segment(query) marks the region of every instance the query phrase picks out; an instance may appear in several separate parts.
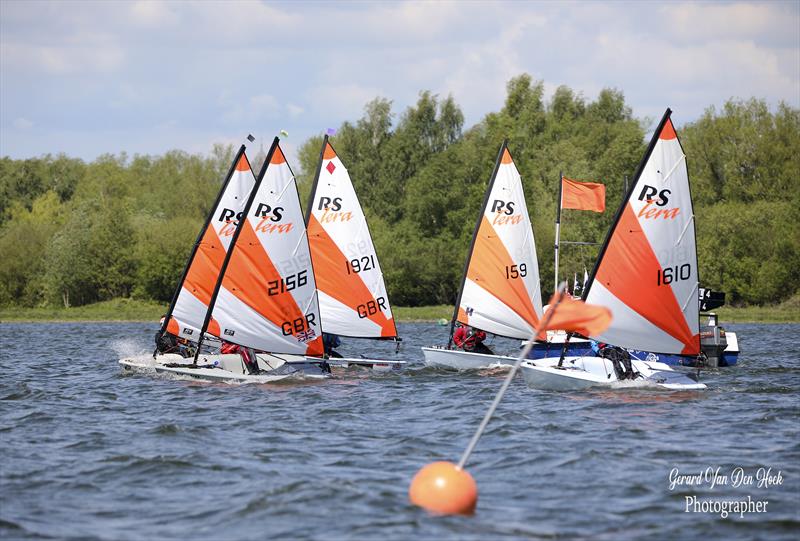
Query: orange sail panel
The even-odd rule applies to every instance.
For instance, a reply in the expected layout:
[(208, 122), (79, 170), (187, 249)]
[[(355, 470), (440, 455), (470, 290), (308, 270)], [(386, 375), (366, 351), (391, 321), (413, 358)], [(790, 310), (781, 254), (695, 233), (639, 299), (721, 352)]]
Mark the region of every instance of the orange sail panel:
[(371, 237), (366, 219), (347, 170), (326, 137), (323, 142), (319, 171), (310, 200), (308, 223), (309, 240), (317, 285), (319, 289), (320, 308), (324, 332), (338, 335), (368, 338), (394, 338), (397, 333), (378, 257)]
[[(353, 271), (353, 264), (345, 255), (319, 222), (316, 217), (311, 215), (308, 228), (309, 239), (317, 282), (319, 290), (351, 310), (360, 319), (366, 319), (379, 327), (380, 337), (391, 338), (397, 335), (393, 319), (387, 318), (383, 311), (388, 305), (385, 296), (379, 294), (377, 300), (368, 288), (360, 274)], [(336, 324), (335, 315), (327, 315), (323, 310), (324, 327), (335, 334), (345, 335), (354, 332)], [(364, 266), (370, 264), (371, 258), (365, 258)]]
[(457, 321), (500, 335), (517, 338), (529, 338), (541, 318), (542, 308), (538, 264), (533, 233), (524, 195), (521, 178), (509, 151), (504, 144), (491, 182), (487, 190), (486, 205), (479, 221), (468, 263), (457, 312)]
[(484, 289), (488, 293), (502, 302), (510, 309), (520, 316), (531, 328), (535, 328), (539, 321), (539, 317), (534, 309), (530, 294), (521, 280), (517, 279), (509, 279), (510, 271), (515, 262), (487, 218), (483, 215), (467, 274), (467, 278)]
[(294, 177), (276, 140), (271, 157), (247, 211), (247, 216), (231, 253), (212, 313), (220, 328), (220, 337), (225, 340), (262, 351), (277, 353), (290, 353), (319, 356), (323, 354), (320, 321), (313, 270)]
[[(198, 340), (213, 292), (215, 288), (224, 259), (240, 216), (255, 183), (255, 179), (245, 153), (241, 151), (220, 196), (219, 200), (211, 213), (209, 222), (202, 236), (192, 259), (189, 263), (186, 274), (177, 296), (167, 328), (168, 332), (194, 341)], [(216, 334), (216, 322), (212, 321), (207, 331), (212, 334)]]
[(694, 218), (685, 156), (670, 119), (666, 116), (661, 128), (651, 143), (651, 150), (611, 232), (586, 298), (588, 303), (605, 306), (612, 311), (614, 319), (607, 330), (592, 337), (618, 346), (652, 352), (695, 355), (700, 352), (699, 333), (698, 274)]

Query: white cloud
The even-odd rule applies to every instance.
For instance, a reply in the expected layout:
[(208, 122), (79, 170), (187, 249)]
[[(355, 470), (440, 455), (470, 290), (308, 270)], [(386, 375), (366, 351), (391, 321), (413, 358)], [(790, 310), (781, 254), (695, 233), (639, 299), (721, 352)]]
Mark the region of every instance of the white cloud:
[(130, 10), (132, 21), (143, 26), (154, 27), (170, 26), (178, 22), (179, 18), (167, 2), (156, 0), (141, 0), (133, 2), (130, 6)]
[[(548, 96), (563, 83), (591, 101), (604, 86), (621, 89), (636, 116), (659, 116), (669, 104), (681, 121), (692, 121), (707, 105), (719, 105), (731, 96), (765, 98), (771, 105), (782, 99), (800, 108), (800, 6), (796, 2), (656, 3), (614, 2), (405, 2), (273, 3), (254, 1), (37, 2), (0, 0), (0, 79), (3, 83), (0, 118), (8, 119), (0, 146), (0, 154), (33, 155), (66, 147), (88, 159), (105, 151), (101, 121), (128, 135), (112, 144), (129, 145), (128, 152), (156, 152), (158, 144), (208, 151), (211, 140), (232, 141), (251, 130), (290, 131), (292, 144), (300, 145), (306, 137), (362, 117), (364, 104), (378, 96), (391, 100), (397, 116), (416, 101), (421, 89), (452, 96), (465, 112), (466, 128), (503, 105), (507, 80), (524, 72), (543, 82)], [(36, 142), (13, 120), (29, 117), (49, 119), (46, 126), (37, 121)], [(74, 141), (62, 139), (65, 133), (74, 133)], [(148, 136), (159, 125), (158, 137)]]
[[(324, 112), (325, 118), (334, 118), (341, 122), (347, 120), (354, 121), (361, 118), (365, 104), (378, 96), (386, 95), (379, 88), (361, 85), (354, 83), (343, 83), (339, 84), (324, 85), (311, 88), (308, 92), (308, 101), (315, 104), (315, 108), (318, 113)], [(317, 132), (323, 127), (318, 127)]]
[(19, 117), (14, 120), (13, 124), (15, 128), (22, 130), (28, 130), (34, 126), (33, 122), (23, 117)]
[(274, 96), (267, 94), (260, 94), (249, 98), (249, 107), (248, 112), (256, 118), (272, 116), (278, 112), (280, 108), (278, 101)]
[(300, 106), (292, 103), (288, 103), (286, 107), (290, 117), (295, 118), (303, 114), (305, 110)]

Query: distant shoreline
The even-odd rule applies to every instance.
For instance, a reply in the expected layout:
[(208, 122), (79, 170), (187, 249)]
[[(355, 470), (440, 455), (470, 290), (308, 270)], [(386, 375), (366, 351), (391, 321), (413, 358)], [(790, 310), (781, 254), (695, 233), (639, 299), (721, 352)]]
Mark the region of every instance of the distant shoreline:
[[(49, 322), (55, 323), (60, 322), (102, 323), (113, 322), (157, 322), (167, 309), (167, 305), (150, 301), (142, 301), (127, 299), (117, 299), (84, 306), (67, 308), (53, 307), (0, 307), (0, 323)], [(724, 306), (715, 311), (718, 315), (721, 324), (732, 323), (800, 323), (800, 298), (795, 297), (779, 305), (771, 306), (731, 307)], [(436, 322), (443, 319), (449, 322), (453, 312), (453, 307), (445, 305), (416, 307), (393, 307), (393, 312), (397, 321), (402, 323), (417, 322)]]

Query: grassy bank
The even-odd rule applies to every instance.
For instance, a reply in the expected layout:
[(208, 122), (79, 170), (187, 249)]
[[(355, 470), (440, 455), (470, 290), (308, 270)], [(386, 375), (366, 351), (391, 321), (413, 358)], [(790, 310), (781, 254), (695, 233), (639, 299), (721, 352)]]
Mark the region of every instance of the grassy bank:
[[(167, 308), (167, 304), (127, 299), (116, 299), (90, 305), (70, 308), (56, 307), (39, 307), (35, 308), (15, 307), (0, 307), (0, 322), (53, 321), (158, 321)], [(716, 310), (722, 323), (740, 323), (747, 322), (770, 323), (800, 323), (800, 294), (779, 305), (772, 306), (732, 307), (725, 306)], [(396, 318), (400, 322), (436, 321), (440, 319), (450, 320), (454, 307), (446, 305), (417, 307), (392, 307)]]
[(167, 304), (129, 299), (115, 299), (110, 301), (106, 301), (84, 306), (66, 308), (62, 307), (38, 307), (34, 308), (18, 307), (0, 307), (0, 322), (51, 321), (158, 321), (168, 308)]

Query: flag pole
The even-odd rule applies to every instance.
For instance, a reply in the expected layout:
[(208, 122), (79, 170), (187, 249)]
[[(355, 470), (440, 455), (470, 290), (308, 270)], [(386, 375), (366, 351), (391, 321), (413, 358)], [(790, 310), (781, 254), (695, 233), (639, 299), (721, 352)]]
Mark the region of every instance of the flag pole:
[(560, 171), (559, 176), (558, 198), (557, 205), (557, 211), (555, 225), (555, 242), (554, 251), (555, 255), (554, 272), (554, 292), (558, 290), (559, 247), (560, 235), (560, 220), (562, 201), (563, 171)]
[(509, 372), (504, 382), (463, 454), (457, 466), (459, 470), (463, 468), (478, 442), (495, 411), (519, 368), (522, 361), (526, 358), (533, 346), (535, 339), (542, 331), (546, 329), (562, 300), (566, 289), (566, 283), (562, 283), (557, 289), (557, 299), (554, 305), (550, 306), (544, 318), (540, 321), (531, 337), (527, 343)]

